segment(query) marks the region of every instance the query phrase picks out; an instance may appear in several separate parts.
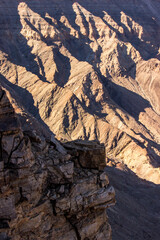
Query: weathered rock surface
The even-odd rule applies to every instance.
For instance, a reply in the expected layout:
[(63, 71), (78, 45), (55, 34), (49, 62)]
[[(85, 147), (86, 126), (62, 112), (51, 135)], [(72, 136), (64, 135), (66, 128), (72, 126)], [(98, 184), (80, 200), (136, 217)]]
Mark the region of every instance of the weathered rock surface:
[[(22, 131), (18, 118), (6, 94), (5, 90), (0, 87), (0, 239), (28, 240), (52, 239), (56, 240), (87, 239), (111, 239), (111, 230), (106, 213), (106, 208), (114, 204), (115, 200), (115, 193), (113, 187), (109, 183), (106, 173), (99, 169), (99, 163), (104, 166), (105, 160), (105, 147), (95, 142), (91, 143), (84, 142), (66, 143), (67, 147), (63, 154), (58, 150), (65, 149), (56, 141), (49, 141), (41, 138), (31, 127), (30, 131)], [(73, 145), (81, 145), (76, 149)], [(85, 164), (81, 165), (82, 157)]]
[(108, 158), (123, 162), (140, 177), (159, 184), (160, 180), (160, 173), (159, 169), (160, 159), (159, 145), (160, 141), (159, 92), (159, 59), (160, 23), (158, 11), (159, 1), (132, 1), (128, 3), (116, 0), (110, 1), (70, 1), (33, 1), (24, 1), (9, 0), (0, 3), (1, 19), (0, 35), (1, 81), (3, 85), (7, 85), (16, 91), (23, 106), (37, 118), (44, 122), (59, 139), (74, 140), (80, 138), (91, 140), (96, 139), (105, 144)]
[[(28, 0), (22, 1), (14, 0), (0, 1), (0, 80), (24, 110), (21, 116), (23, 122), (22, 127), (32, 124), (39, 133), (35, 119), (34, 123), (27, 114), (28, 122), (25, 122), (26, 110), (37, 118), (43, 125), (42, 131), (48, 128), (60, 139), (71, 141), (78, 139), (97, 140), (105, 144), (107, 161), (108, 165), (121, 169), (123, 174), (124, 169), (129, 169), (140, 178), (152, 182), (157, 190), (160, 183), (160, 98), (159, 92), (160, 83), (160, 19), (159, 14), (160, 4), (159, 0), (132, 0), (128, 1), (120, 0), (83, 0), (79, 1), (67, 0), (42, 0)], [(133, 239), (125, 225), (121, 228), (123, 239)], [(136, 190), (134, 184), (130, 187), (130, 191)], [(135, 227), (130, 222), (130, 232)], [(119, 209), (120, 219), (122, 210), (119, 204)], [(127, 194), (128, 202), (133, 201)], [(121, 194), (120, 202), (124, 202)], [(145, 228), (143, 224), (142, 233)], [(126, 226), (128, 221), (126, 217)]]

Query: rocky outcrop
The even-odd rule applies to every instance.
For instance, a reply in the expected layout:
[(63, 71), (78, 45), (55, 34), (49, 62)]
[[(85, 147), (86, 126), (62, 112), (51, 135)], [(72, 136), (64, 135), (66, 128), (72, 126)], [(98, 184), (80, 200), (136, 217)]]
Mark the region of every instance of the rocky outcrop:
[[(159, 145), (160, 141), (159, 134), (159, 79), (159, 28), (160, 24), (157, 10), (159, 6), (159, 1), (132, 1), (128, 3), (116, 0), (108, 1), (79, 1), (63, 0), (59, 2), (53, 0), (49, 1), (24, 1), (9, 0), (0, 4), (2, 24), (0, 28), (0, 38), (1, 44), (0, 49), (1, 83), (14, 89), (24, 107), (39, 120), (43, 121), (56, 136), (59, 140), (64, 139), (70, 141), (81, 138), (87, 140), (97, 140), (105, 144), (108, 159), (125, 164), (136, 173), (139, 177), (158, 184), (160, 180), (159, 164), (160, 158)], [(152, 162), (156, 165), (156, 170), (153, 166)]]
[(72, 143), (64, 143), (64, 147), (53, 137), (49, 140), (42, 139), (32, 128), (26, 131), (22, 131), (18, 118), (8, 98), (4, 89), (0, 88), (0, 239), (26, 240), (47, 239), (65, 240), (78, 239), (111, 239), (111, 230), (106, 213), (106, 208), (114, 204), (115, 200), (115, 193), (113, 187), (109, 185), (109, 181), (106, 174), (103, 170), (105, 163), (105, 151), (104, 146), (94, 142), (86, 142), (80, 141)]

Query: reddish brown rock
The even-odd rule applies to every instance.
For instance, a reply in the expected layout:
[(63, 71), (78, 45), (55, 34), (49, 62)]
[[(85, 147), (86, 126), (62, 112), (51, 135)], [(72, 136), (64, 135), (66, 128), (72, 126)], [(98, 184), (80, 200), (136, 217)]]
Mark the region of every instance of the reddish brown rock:
[[(17, 116), (4, 90), (0, 86), (0, 94), (3, 95), (0, 100), (0, 108), (2, 113), (0, 119), (3, 127), (7, 118), (15, 119), (10, 126), (1, 128), (0, 157), (0, 232), (0, 239), (26, 240), (29, 239), (54, 239), (58, 240), (75, 239), (104, 239), (111, 239), (111, 230), (106, 213), (106, 209), (115, 203), (115, 190), (109, 185), (109, 181), (105, 181), (105, 173), (99, 169), (99, 162), (104, 164), (105, 160), (104, 147), (95, 143), (79, 142), (80, 150), (75, 148), (76, 143), (67, 143), (70, 147), (69, 154), (65, 148), (55, 139), (51, 138), (50, 142), (39, 136), (31, 127), (30, 131), (23, 131), (20, 126)], [(90, 161), (92, 165), (80, 167), (78, 158), (82, 155), (85, 162)], [(90, 158), (85, 155), (88, 151)], [(95, 163), (97, 164), (95, 169)]]

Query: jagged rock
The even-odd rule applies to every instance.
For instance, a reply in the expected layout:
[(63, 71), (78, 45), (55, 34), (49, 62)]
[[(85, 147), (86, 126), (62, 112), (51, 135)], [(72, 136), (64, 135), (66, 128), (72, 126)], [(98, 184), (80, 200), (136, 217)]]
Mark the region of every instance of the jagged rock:
[[(59, 140), (63, 139), (69, 141), (80, 139), (98, 140), (105, 145), (107, 157), (125, 164), (136, 173), (139, 177), (155, 183), (160, 183), (159, 159), (160, 155), (159, 146), (160, 139), (159, 96), (159, 43), (160, 37), (159, 32), (160, 21), (157, 10), (160, 6), (158, 1), (151, 2), (150, 0), (137, 2), (131, 0), (131, 3), (122, 3), (117, 0), (108, 1), (102, 0), (93, 2), (89, 0), (78, 2), (68, 0), (67, 3), (63, 0), (59, 3), (54, 0), (49, 1), (44, 0), (19, 2), (15, 0), (8, 0), (0, 3), (1, 14), (3, 23), (0, 32), (1, 49), (0, 54), (1, 73), (0, 77), (3, 86), (15, 91), (19, 102), (45, 126), (50, 128)], [(65, 152), (52, 135), (48, 137), (59, 149), (65, 156)], [(3, 123), (4, 128), (11, 127), (15, 119), (6, 119), (7, 122)], [(151, 165), (153, 160), (156, 169)], [(149, 171), (143, 170), (143, 166)]]
[[(92, 142), (83, 141), (79, 140), (80, 141), (76, 141), (69, 143), (63, 145), (68, 149), (74, 149), (74, 154), (78, 157), (78, 162), (82, 168), (87, 168), (96, 169), (100, 169), (98, 170), (104, 169), (104, 168), (106, 165), (103, 159), (105, 159), (105, 151), (104, 146), (102, 143), (101, 145), (96, 142), (92, 141)], [(74, 148), (73, 147), (74, 145)]]
[[(0, 95), (3, 91), (3, 97), (0, 101), (0, 109), (5, 106), (6, 111), (0, 115), (0, 119), (2, 123), (9, 117), (15, 119), (11, 128), (1, 128), (0, 163), (0, 176), (1, 180), (0, 185), (0, 239), (25, 240), (56, 239), (54, 240), (87, 239), (111, 239), (111, 230), (106, 213), (106, 208), (115, 203), (115, 190), (110, 186), (105, 173), (98, 166), (105, 162), (105, 153), (104, 146), (91, 142), (66, 143), (67, 148), (65, 149), (56, 139), (50, 143), (46, 142), (47, 147), (43, 148), (39, 147), (41, 144), (41, 139), (34, 130), (27, 131), (23, 132), (21, 128), (16, 114), (4, 90), (0, 86)], [(91, 165), (85, 164), (81, 167), (78, 163), (78, 159), (82, 155), (84, 163), (90, 160)], [(77, 151), (76, 157), (74, 152)]]
[(68, 153), (66, 151), (60, 143), (59, 145), (59, 143), (52, 134), (51, 138), (51, 142), (56, 145), (56, 149), (62, 154), (65, 155)]

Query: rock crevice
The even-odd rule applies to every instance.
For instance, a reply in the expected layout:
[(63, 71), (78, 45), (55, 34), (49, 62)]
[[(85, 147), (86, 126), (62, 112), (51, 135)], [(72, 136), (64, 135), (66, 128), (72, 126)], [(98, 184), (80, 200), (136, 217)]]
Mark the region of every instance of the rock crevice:
[(0, 154), (1, 158), (0, 165), (0, 239), (24, 240), (41, 239), (70, 240), (75, 239), (79, 240), (88, 239), (111, 239), (111, 230), (106, 213), (106, 208), (115, 203), (115, 193), (113, 187), (109, 185), (108, 177), (103, 170), (105, 163), (105, 150), (104, 146), (96, 142), (78, 141), (63, 143), (63, 146), (52, 136), (50, 141), (38, 135), (32, 128), (27, 131), (23, 131), (19, 120), (11, 103), (4, 90), (0, 88), (0, 121), (1, 125), (0, 132), (1, 136), (0, 147)]

